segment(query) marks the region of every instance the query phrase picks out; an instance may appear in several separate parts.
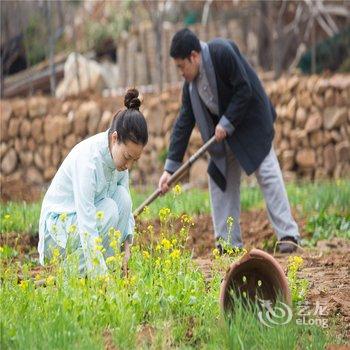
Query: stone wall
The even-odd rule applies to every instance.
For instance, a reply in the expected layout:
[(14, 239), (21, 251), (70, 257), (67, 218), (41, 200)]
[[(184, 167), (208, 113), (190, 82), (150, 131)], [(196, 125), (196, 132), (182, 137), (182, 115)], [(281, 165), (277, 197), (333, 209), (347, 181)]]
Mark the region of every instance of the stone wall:
[[(265, 87), (277, 110), (275, 147), (286, 179), (305, 178), (312, 180), (350, 176), (350, 75), (336, 75), (328, 78), (319, 76), (303, 77), (297, 76), (283, 77), (277, 81), (265, 82)], [(64, 158), (75, 144), (88, 136), (107, 129), (114, 114), (122, 105), (122, 97), (109, 98), (89, 97), (64, 101), (42, 96), (23, 99), (1, 100), (1, 141), (0, 145), (1, 167), (1, 181), (24, 179), (31, 183), (42, 184), (49, 182)], [(155, 185), (161, 173), (172, 126), (179, 110), (181, 96), (179, 88), (172, 88), (159, 95), (153, 94), (144, 94), (142, 110), (148, 121), (150, 137), (144, 153), (132, 172), (133, 183)], [(202, 158), (192, 168), (190, 178), (193, 182), (206, 184), (206, 161)], [(203, 144), (199, 132), (195, 128), (186, 155), (186, 159)]]

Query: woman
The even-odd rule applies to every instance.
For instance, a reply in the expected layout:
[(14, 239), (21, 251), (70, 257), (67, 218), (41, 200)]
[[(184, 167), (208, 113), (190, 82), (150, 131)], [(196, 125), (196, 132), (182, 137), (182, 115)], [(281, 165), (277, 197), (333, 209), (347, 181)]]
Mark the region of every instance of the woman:
[(133, 240), (134, 219), (132, 213), (132, 205), (129, 190), (129, 175), (128, 171), (139, 158), (148, 140), (148, 133), (146, 121), (139, 109), (141, 103), (138, 97), (139, 93), (136, 89), (129, 89), (126, 94), (124, 100), (125, 109), (116, 114), (108, 130), (93, 136), (77, 144), (67, 156), (58, 170), (43, 200), (39, 226), (39, 241), (38, 248), (41, 265), (52, 258), (52, 251), (58, 252), (63, 258), (67, 256), (68, 247), (78, 257), (80, 274), (99, 275), (106, 273), (107, 269), (105, 259), (114, 253), (110, 245), (109, 233), (111, 228), (119, 231), (121, 235), (120, 240), (124, 245), (126, 263), (130, 253), (129, 245)]

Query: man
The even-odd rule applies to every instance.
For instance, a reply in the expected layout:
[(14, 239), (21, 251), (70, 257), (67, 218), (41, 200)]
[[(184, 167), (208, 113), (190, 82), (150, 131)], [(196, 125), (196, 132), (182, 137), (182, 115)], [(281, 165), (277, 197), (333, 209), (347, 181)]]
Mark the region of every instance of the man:
[[(210, 161), (208, 168), (212, 213), (217, 246), (221, 251), (220, 238), (227, 240), (235, 247), (243, 247), (239, 223), (240, 211), (240, 186), (241, 168), (249, 175), (254, 173), (262, 190), (267, 207), (268, 215), (278, 238), (280, 252), (290, 253), (296, 250), (300, 237), (297, 225), (292, 216), (279, 164), (272, 146), (276, 113), (255, 72), (241, 54), (234, 42), (222, 39), (214, 39), (208, 43), (200, 42), (196, 35), (188, 29), (181, 29), (172, 39), (170, 54), (185, 80), (183, 88), (182, 104), (179, 115), (174, 125), (164, 172), (159, 181), (159, 187), (164, 194), (169, 188), (167, 183), (170, 177), (180, 166), (193, 128), (197, 124), (204, 142), (214, 134), (217, 142), (209, 149)], [(227, 217), (234, 217), (234, 228), (228, 233)]]

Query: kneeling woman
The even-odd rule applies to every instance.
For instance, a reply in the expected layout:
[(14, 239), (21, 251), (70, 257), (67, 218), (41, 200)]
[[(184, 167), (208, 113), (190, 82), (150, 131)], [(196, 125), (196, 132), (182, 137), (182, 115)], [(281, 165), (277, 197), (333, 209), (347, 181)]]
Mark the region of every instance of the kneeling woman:
[(126, 94), (124, 102), (126, 108), (116, 114), (108, 130), (93, 136), (77, 144), (69, 153), (58, 170), (43, 200), (39, 226), (39, 242), (38, 247), (41, 265), (51, 259), (53, 251), (59, 252), (62, 257), (66, 258), (69, 243), (69, 250), (78, 258), (80, 274), (97, 275), (104, 274), (107, 269), (105, 260), (108, 256), (113, 255), (113, 250), (110, 246), (109, 229), (113, 228), (121, 233), (120, 241), (124, 244), (126, 257), (130, 255), (129, 246), (133, 239), (134, 221), (132, 213), (132, 205), (129, 190), (129, 175), (128, 171), (139, 158), (148, 140), (148, 133), (146, 121), (139, 109), (141, 103), (136, 89), (130, 89)]

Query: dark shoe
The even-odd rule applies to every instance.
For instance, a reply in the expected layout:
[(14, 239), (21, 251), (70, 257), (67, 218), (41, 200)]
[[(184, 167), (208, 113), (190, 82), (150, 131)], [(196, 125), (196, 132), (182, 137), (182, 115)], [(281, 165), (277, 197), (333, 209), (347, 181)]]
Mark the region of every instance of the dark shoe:
[(279, 242), (279, 249), (280, 253), (285, 253), (289, 254), (294, 252), (297, 250), (298, 246), (298, 242), (294, 237), (290, 236), (286, 236), (282, 238), (281, 238)]

